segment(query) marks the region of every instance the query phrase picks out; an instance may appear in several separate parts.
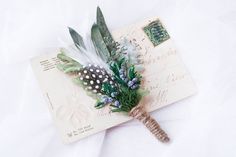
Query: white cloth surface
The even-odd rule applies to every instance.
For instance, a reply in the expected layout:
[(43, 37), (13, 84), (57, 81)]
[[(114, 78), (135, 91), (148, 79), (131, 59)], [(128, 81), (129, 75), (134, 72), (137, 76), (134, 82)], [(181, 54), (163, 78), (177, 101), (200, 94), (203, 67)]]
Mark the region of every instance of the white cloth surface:
[[(102, 0), (98, 1), (92, 0), (83, 1), (79, 0), (40, 0), (36, 1), (28, 0), (10, 0), (6, 1), (0, 0), (0, 55), (1, 59), (0, 66), (0, 142), (0, 156), (9, 157), (75, 157), (79, 156), (88, 157), (128, 157), (132, 156), (139, 157), (148, 156), (170, 157), (175, 156), (180, 157), (207, 157), (211, 156), (218, 157), (236, 157), (236, 152), (236, 69), (236, 0), (182, 0), (178, 1), (170, 0), (147, 0), (143, 1), (131, 0)], [(88, 30), (87, 25), (95, 16), (95, 10), (97, 5), (101, 6), (110, 29), (115, 29), (145, 18), (153, 16), (159, 16), (165, 24), (170, 35), (174, 39), (182, 58), (196, 82), (199, 91), (197, 95), (174, 104), (152, 113), (153, 117), (159, 121), (161, 125), (168, 133), (172, 140), (170, 144), (163, 144), (159, 142), (138, 122), (132, 121), (94, 135), (69, 145), (62, 144), (46, 105), (29, 63), (30, 58), (44, 53), (50, 48), (60, 46), (59, 38), (69, 38), (66, 26), (71, 26), (82, 32)]]

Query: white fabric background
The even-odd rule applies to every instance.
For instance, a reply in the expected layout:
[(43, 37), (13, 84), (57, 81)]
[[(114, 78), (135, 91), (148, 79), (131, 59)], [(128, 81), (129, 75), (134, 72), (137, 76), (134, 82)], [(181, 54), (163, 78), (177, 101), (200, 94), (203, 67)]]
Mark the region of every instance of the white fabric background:
[[(211, 156), (218, 157), (236, 157), (236, 151), (236, 50), (236, 0), (230, 0), (154, 0), (134, 1), (122, 0), (102, 0), (98, 1), (68, 0), (0, 0), (0, 119), (0, 157), (75, 157), (79, 156), (88, 157), (128, 157), (132, 156), (141, 157), (145, 156), (174, 157), (207, 157)], [(69, 38), (66, 26), (71, 26), (83, 33), (87, 29), (86, 25), (91, 22), (88, 18), (93, 20), (95, 16), (95, 10), (97, 5), (101, 6), (110, 29), (115, 29), (148, 17), (159, 16), (167, 27), (169, 33), (174, 40), (185, 63), (193, 77), (198, 87), (199, 93), (192, 97), (157, 111), (152, 114), (169, 134), (172, 139), (171, 144), (163, 144), (154, 139), (142, 125), (135, 121), (129, 122), (92, 136), (70, 145), (63, 145), (54, 126), (46, 105), (29, 63), (29, 58), (45, 53), (51, 48), (60, 46), (58, 38)]]

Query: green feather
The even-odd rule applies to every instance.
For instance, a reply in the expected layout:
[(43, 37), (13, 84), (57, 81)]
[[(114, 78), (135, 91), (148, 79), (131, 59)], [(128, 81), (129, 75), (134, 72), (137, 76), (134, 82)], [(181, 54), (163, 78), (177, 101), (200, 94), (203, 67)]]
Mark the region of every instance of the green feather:
[(82, 36), (81, 36), (73, 29), (69, 27), (68, 26), (69, 32), (72, 38), (74, 43), (77, 48), (82, 47), (85, 49), (86, 49)]
[(99, 28), (97, 24), (93, 24), (92, 28), (91, 29), (91, 38), (96, 49), (97, 53), (101, 58), (103, 60), (106, 62), (109, 62), (110, 60), (110, 55), (109, 50), (108, 50), (101, 34)]
[(97, 24), (99, 28), (101, 34), (103, 38), (104, 39), (105, 39), (104, 41), (110, 53), (111, 55), (114, 50), (115, 52), (115, 46), (116, 48), (115, 42), (106, 24), (104, 17), (100, 8), (98, 6), (97, 8)]

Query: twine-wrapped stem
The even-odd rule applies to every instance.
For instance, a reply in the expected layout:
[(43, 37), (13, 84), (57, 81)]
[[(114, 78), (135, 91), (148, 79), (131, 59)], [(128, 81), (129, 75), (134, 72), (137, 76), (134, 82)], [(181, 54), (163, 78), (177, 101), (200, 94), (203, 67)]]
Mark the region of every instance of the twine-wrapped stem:
[(155, 119), (152, 118), (149, 113), (145, 111), (144, 107), (140, 105), (139, 105), (135, 107), (129, 112), (129, 116), (133, 117), (143, 123), (148, 129), (156, 138), (162, 142), (168, 142), (170, 140), (167, 134), (162, 130), (160, 126)]

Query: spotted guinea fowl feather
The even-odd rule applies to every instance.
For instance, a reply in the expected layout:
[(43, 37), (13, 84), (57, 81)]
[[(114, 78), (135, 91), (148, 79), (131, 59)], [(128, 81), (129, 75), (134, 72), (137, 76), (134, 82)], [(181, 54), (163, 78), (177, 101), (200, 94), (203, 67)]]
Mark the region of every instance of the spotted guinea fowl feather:
[(106, 69), (101, 66), (94, 64), (88, 64), (88, 66), (81, 68), (78, 72), (78, 78), (81, 82), (82, 81), (83, 86), (86, 90), (96, 94), (103, 95), (104, 93), (104, 91), (102, 89), (102, 84), (106, 82), (113, 86), (114, 85), (115, 85), (113, 78), (112, 78), (110, 73), (108, 73)]

